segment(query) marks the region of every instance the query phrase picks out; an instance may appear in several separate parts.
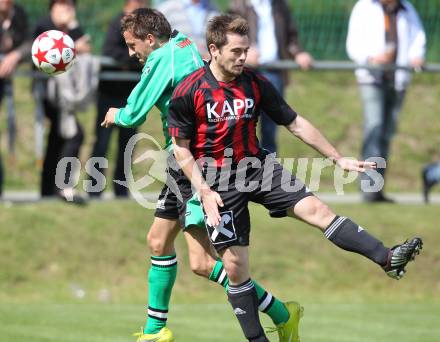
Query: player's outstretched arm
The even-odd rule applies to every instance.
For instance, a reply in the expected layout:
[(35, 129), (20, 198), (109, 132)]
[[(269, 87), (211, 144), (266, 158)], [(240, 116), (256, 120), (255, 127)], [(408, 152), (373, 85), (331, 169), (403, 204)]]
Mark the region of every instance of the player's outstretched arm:
[(352, 171), (365, 172), (366, 169), (372, 168), (376, 168), (376, 163), (372, 162), (359, 161), (354, 159), (342, 157), (335, 147), (331, 145), (329, 141), (324, 137), (322, 133), (307, 120), (299, 115), (298, 115), (292, 123), (286, 126), (289, 131), (294, 135), (313, 148), (324, 156), (330, 159), (340, 167), (345, 170)]
[(190, 150), (190, 141), (191, 140), (173, 137), (172, 139), (174, 147), (174, 154), (177, 161), (186, 176), (191, 182), (194, 187), (199, 194), (205, 213), (207, 216), (207, 224), (214, 227), (220, 224), (221, 219), (218, 207), (222, 207), (223, 203), (219, 194), (211, 189), (204, 179), (198, 167)]

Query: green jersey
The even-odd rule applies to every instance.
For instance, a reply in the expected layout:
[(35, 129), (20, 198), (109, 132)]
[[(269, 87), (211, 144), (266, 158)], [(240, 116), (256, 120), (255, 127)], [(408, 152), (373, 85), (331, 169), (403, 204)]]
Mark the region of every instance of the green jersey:
[(174, 31), (169, 41), (165, 44), (151, 53), (147, 59), (142, 71), (141, 79), (132, 91), (127, 100), (126, 106), (118, 111), (115, 117), (115, 124), (122, 127), (136, 127), (141, 125), (146, 119), (148, 113), (154, 105), (160, 110), (163, 130), (165, 138), (165, 148), (168, 149), (171, 145), (171, 139), (168, 132), (167, 118), (170, 100), (175, 87), (189, 74), (203, 66), (203, 61), (194, 43), (181, 33)]

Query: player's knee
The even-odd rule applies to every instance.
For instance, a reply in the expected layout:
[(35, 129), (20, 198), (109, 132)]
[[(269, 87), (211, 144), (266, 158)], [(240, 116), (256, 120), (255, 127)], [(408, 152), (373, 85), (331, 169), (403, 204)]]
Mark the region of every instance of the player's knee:
[(165, 220), (155, 220), (149, 230), (147, 237), (147, 244), (150, 250), (152, 255), (159, 256), (164, 256), (171, 255), (175, 253), (174, 246), (174, 240), (178, 232), (178, 228), (173, 221), (169, 222)]
[(233, 267), (235, 266), (228, 268), (227, 272), (226, 272), (231, 283), (238, 284), (243, 282), (244, 281), (243, 277), (244, 278), (242, 274), (241, 269), (240, 267)]
[(151, 254), (157, 256), (168, 255), (169, 253), (168, 251), (173, 248), (167, 243), (167, 240), (150, 232), (149, 232), (147, 236), (147, 243), (150, 250)]
[(245, 265), (241, 260), (237, 259), (232, 259), (234, 260), (225, 260), (223, 261), (226, 272), (230, 281), (230, 282), (238, 284), (246, 280), (247, 275), (244, 275), (248, 272), (245, 270)]
[(147, 243), (149, 248), (152, 255), (163, 255), (165, 243), (153, 235), (148, 234), (147, 237)]
[(323, 204), (323, 207), (321, 213), (321, 222), (327, 222), (332, 221), (335, 217), (336, 215), (327, 205)]
[(212, 270), (212, 266), (210, 270), (209, 265), (205, 260), (195, 259), (197, 258), (191, 258), (190, 261), (190, 265), (192, 272), (199, 276), (205, 277), (209, 277), (210, 274)]
[(190, 249), (189, 260), (191, 269), (194, 274), (204, 277), (209, 277), (215, 265), (216, 259), (212, 256), (205, 250), (197, 249)]
[(334, 214), (330, 208), (324, 203), (321, 201), (316, 201), (310, 206), (309, 211), (309, 215), (314, 217), (319, 220), (325, 220), (329, 217), (334, 216)]

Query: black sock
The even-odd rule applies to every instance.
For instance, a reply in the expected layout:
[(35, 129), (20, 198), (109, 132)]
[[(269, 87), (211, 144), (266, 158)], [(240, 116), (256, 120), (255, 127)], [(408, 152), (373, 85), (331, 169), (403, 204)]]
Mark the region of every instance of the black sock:
[(265, 335), (259, 319), (258, 310), (258, 300), (255, 288), (251, 280), (250, 279), (243, 283), (238, 285), (229, 285), (228, 292), (228, 298), (234, 310), (234, 312), (238, 320), (246, 338), (250, 341), (257, 342), (269, 342)]
[(345, 217), (336, 216), (336, 217), (326, 229), (324, 235), (337, 246), (345, 250), (360, 254), (368, 258), (381, 266), (385, 266), (387, 262), (389, 252), (388, 248), (384, 247), (383, 243), (368, 233), (361, 227), (349, 219)]

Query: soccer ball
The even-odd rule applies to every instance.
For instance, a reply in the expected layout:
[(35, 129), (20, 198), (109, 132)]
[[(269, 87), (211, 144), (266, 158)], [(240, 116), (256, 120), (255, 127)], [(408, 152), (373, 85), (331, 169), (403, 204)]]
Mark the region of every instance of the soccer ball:
[(71, 37), (61, 31), (55, 30), (49, 30), (39, 35), (32, 44), (32, 58), (33, 62), (38, 69), (49, 75), (56, 75), (67, 71), (73, 64), (75, 57), (75, 52), (74, 43)]

